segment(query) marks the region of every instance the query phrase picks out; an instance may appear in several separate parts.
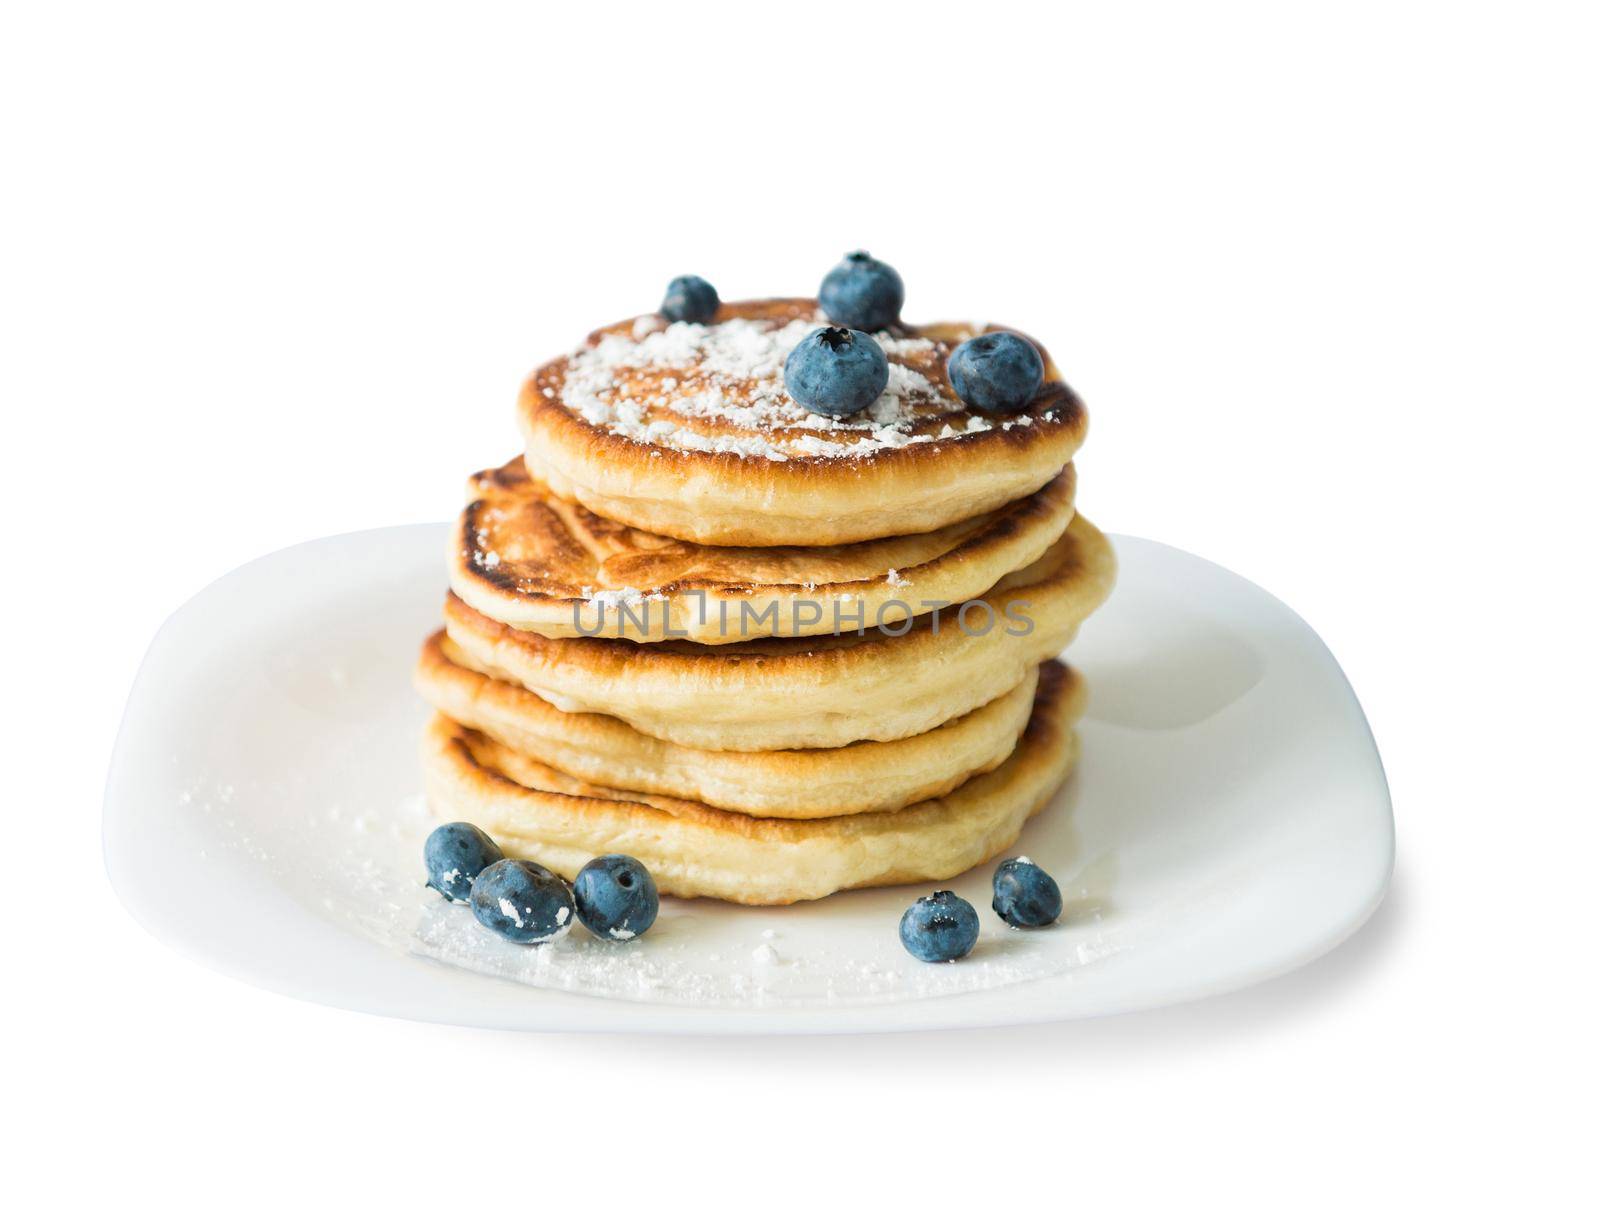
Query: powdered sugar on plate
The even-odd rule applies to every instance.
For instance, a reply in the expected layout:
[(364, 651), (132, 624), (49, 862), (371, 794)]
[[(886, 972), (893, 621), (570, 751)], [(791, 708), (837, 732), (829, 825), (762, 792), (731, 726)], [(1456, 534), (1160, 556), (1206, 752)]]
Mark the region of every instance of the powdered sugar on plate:
[[(879, 915), (870, 892), (842, 896), (790, 910), (781, 932), (769, 926), (772, 912), (708, 901), (663, 900), (659, 919), (648, 932), (626, 942), (600, 940), (575, 925), (565, 939), (535, 947), (509, 943), (477, 924), (469, 912), (417, 889), (418, 917), (409, 951), (434, 961), (536, 987), (614, 999), (706, 1007), (768, 1008), (825, 1003), (880, 1002), (941, 997), (1071, 973), (1117, 953), (1124, 937), (1099, 922), (1108, 869), (1102, 863), (1062, 882), (1069, 909), (1060, 925), (1025, 933), (994, 922), (982, 923), (978, 945), (965, 960), (933, 966), (915, 961), (901, 948), (892, 915)], [(892, 911), (928, 888), (909, 886), (892, 894)]]
[(866, 410), (841, 420), (807, 412), (788, 396), (782, 372), (789, 352), (826, 319), (819, 316), (782, 321), (736, 318), (713, 324), (671, 323), (646, 316), (573, 353), (541, 393), (610, 433), (665, 449), (755, 456), (782, 461), (812, 457), (860, 457), (921, 442), (935, 442), (995, 428), (996, 422), (966, 411), (943, 377), (946, 348), (932, 339), (877, 333), (874, 337), (890, 362), (887, 387)]

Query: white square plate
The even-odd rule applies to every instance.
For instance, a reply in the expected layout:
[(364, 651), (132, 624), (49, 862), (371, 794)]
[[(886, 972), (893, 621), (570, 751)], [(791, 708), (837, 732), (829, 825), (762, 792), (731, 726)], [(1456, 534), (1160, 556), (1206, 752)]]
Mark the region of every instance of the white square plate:
[(260, 559), (220, 579), (176, 612), (155, 638), (134, 686), (109, 774), (105, 809), (106, 864), (123, 903), (156, 936), (224, 973), (301, 998), (400, 1017), (501, 1028), (705, 1033), (812, 1033), (982, 1026), (1098, 1015), (1196, 999), (1279, 975), (1328, 951), (1359, 927), (1381, 901), (1393, 867), (1393, 822), (1381, 764), (1356, 698), (1323, 643), (1293, 612), (1261, 589), (1211, 563), (1149, 540), (1114, 538), (1122, 569), (1116, 593), (1067, 654), (1092, 686), (1075, 780), (1026, 828), (1018, 847), (1056, 875), (1068, 900), (1062, 923), (1042, 932), (1011, 932), (989, 910), (991, 864), (950, 883), (979, 909), (983, 935), (970, 958), (944, 967), (919, 964), (901, 950), (895, 928), (917, 887), (883, 887), (783, 909), (665, 900), (656, 929), (630, 945), (606, 945), (580, 931), (542, 950), (507, 945), (422, 888), (421, 845), (431, 823), (420, 795), (416, 742), (426, 712), (409, 687), (410, 666), (443, 598), (444, 525), (417, 525), (316, 540)]

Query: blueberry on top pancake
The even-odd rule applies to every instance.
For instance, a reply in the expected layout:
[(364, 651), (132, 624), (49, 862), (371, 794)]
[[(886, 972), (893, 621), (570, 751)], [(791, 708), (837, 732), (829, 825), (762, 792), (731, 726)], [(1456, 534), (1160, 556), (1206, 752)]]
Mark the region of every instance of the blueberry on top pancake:
[(540, 368), (527, 380), (518, 404), (529, 472), (557, 494), (622, 524), (670, 537), (713, 545), (830, 545), (934, 530), (1000, 506), (1040, 489), (1066, 465), (1086, 435), (1084, 408), (1044, 353), (1045, 382), (1031, 402), (1013, 413), (977, 410), (959, 400), (945, 369), (954, 347), (985, 329), (968, 325), (896, 326), (872, 334), (888, 361), (888, 384), (874, 402), (847, 417), (831, 418), (805, 410), (790, 397), (782, 376), (789, 351), (827, 321), (812, 299), (783, 299), (721, 304), (711, 324), (672, 323), (655, 314), (599, 329), (576, 351)]

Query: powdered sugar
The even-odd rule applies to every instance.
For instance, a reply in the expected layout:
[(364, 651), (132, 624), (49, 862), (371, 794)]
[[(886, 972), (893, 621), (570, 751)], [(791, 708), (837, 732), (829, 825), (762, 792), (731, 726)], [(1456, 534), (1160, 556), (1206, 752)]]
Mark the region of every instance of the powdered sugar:
[(889, 361), (888, 383), (879, 398), (864, 411), (841, 420), (808, 412), (790, 398), (783, 382), (783, 366), (791, 350), (825, 319), (814, 317), (786, 321), (732, 319), (714, 324), (673, 323), (662, 326), (656, 317), (640, 317), (627, 331), (610, 332), (568, 358), (559, 386), (543, 386), (542, 392), (606, 431), (664, 449), (761, 457), (780, 461), (810, 457), (857, 457), (921, 442), (937, 441), (993, 428), (993, 422), (974, 413), (953, 422), (939, 419), (965, 410), (942, 379), (943, 351), (932, 339), (875, 334)]
[[(865, 923), (871, 904), (841, 897), (811, 908), (784, 928), (780, 950), (776, 932), (763, 929), (760, 911), (662, 899), (660, 916), (650, 931), (630, 940), (602, 940), (574, 928), (569, 940), (533, 946), (505, 941), (463, 911), (411, 886), (418, 903), (410, 950), (430, 959), (538, 987), (601, 997), (708, 1008), (778, 1008), (934, 998), (1004, 986), (1075, 971), (1117, 953), (1119, 942), (1100, 920), (1074, 916), (1048, 929), (1020, 932), (996, 924), (984, 930), (973, 956), (955, 964), (926, 965), (909, 958), (900, 945), (891, 913)], [(908, 888), (892, 894), (893, 910), (902, 907), (913, 892)]]
[(597, 590), (586, 586), (581, 589), (581, 597), (589, 607), (602, 611), (613, 608), (635, 609), (649, 602), (660, 602), (668, 599), (662, 592), (648, 592), (632, 587), (625, 587), (617, 589)]

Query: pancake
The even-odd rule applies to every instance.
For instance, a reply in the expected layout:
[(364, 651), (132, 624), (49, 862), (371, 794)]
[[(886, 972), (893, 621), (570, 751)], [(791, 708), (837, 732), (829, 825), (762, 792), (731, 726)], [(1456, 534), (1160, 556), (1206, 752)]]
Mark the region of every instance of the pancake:
[(1030, 668), (1056, 655), (1072, 640), (1080, 623), (1104, 601), (1113, 583), (1116, 562), (1105, 536), (1079, 515), (1037, 562), (1000, 580), (983, 598), (986, 606), (967, 605), (965, 634), (955, 610), (923, 616), (904, 626), (813, 638), (768, 638), (740, 644), (706, 645), (677, 640), (654, 644), (595, 638), (553, 639), (508, 627), (477, 612), (452, 594), (445, 605), (445, 630), (477, 671), (522, 685), (564, 710), (607, 713), (654, 737), (695, 748), (743, 751), (840, 747), (860, 740), (891, 741), (917, 735), (988, 703), (1021, 684)]
[(962, 403), (950, 387), (945, 364), (954, 346), (985, 328), (955, 323), (874, 333), (889, 361), (889, 387), (871, 407), (842, 420), (813, 415), (790, 400), (782, 381), (785, 356), (811, 329), (826, 323), (812, 299), (788, 299), (723, 304), (711, 324), (669, 323), (661, 316), (644, 316), (599, 329), (579, 349), (536, 370), (524, 384), (518, 408), (529, 471), (558, 495), (610, 519), (663, 536), (715, 546), (830, 545), (933, 531), (1003, 506), (1042, 488), (1069, 462), (1088, 430), (1085, 409), (1046, 355), (1045, 384), (1031, 404), (1018, 413), (984, 413)]
[(594, 855), (628, 853), (646, 864), (662, 892), (685, 898), (707, 896), (752, 905), (788, 904), (858, 887), (946, 880), (998, 854), (1013, 844), (1027, 819), (1042, 807), (1074, 767), (1078, 740), (1071, 728), (1083, 690), (1067, 685), (1065, 669), (1053, 662), (1042, 667), (1031, 719), (1017, 749), (1003, 764), (942, 797), (892, 811), (800, 821), (754, 817), (679, 800), (587, 784), (438, 715), (423, 740), (427, 799), (438, 821), (469, 821), (491, 834), (508, 855), (531, 859), (571, 879)]
[(450, 555), (451, 588), (465, 603), (498, 622), (551, 637), (591, 634), (648, 642), (681, 636), (701, 643), (733, 642), (760, 637), (829, 634), (836, 625), (835, 610), (867, 626), (899, 622), (938, 603), (952, 605), (982, 594), (1002, 577), (1035, 561), (1064, 531), (1073, 514), (1074, 473), (1070, 466), (1038, 491), (994, 510), (930, 532), (841, 546), (725, 547), (698, 545), (630, 528), (556, 496), (518, 461), (474, 475)]
[[(973, 776), (994, 769), (1012, 753), (1031, 712), (1038, 670), (1030, 670), (1022, 683), (985, 706), (920, 735), (894, 742), (861, 742), (835, 749), (718, 752), (679, 746), (638, 732), (620, 720), (599, 714), (562, 712), (523, 687), (478, 674), (441, 630), (426, 642), (416, 668), (415, 683), (424, 699), (455, 722), (588, 783), (691, 800), (756, 816), (807, 819), (864, 811), (896, 809), (947, 793)], [(1076, 674), (1069, 674), (1069, 685), (1078, 686)]]

